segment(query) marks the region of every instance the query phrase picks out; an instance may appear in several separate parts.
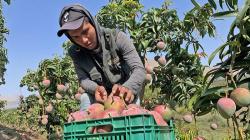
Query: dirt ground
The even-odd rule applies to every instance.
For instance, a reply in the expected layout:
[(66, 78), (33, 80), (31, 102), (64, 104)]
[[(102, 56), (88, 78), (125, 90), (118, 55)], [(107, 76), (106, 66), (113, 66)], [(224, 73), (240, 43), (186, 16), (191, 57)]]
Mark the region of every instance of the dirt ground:
[(46, 138), (42, 136), (38, 135), (33, 132), (28, 132), (24, 130), (16, 130), (15, 128), (11, 128), (6, 126), (4, 126), (0, 124), (0, 140), (46, 140)]

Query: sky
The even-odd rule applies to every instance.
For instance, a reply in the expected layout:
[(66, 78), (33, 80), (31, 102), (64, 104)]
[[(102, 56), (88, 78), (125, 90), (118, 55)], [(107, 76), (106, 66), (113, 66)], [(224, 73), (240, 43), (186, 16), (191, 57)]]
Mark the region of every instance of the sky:
[[(5, 85), (0, 85), (0, 99), (8, 100), (10, 106), (15, 106), (18, 104), (14, 103), (17, 100), (19, 95), (29, 96), (31, 93), (26, 90), (26, 87), (20, 88), (19, 84), (22, 78), (27, 73), (27, 69), (36, 70), (39, 64), (43, 59), (52, 58), (56, 55), (63, 55), (62, 43), (68, 39), (64, 36), (60, 38), (55, 34), (59, 28), (58, 21), (58, 17), (62, 8), (68, 4), (79, 3), (83, 5), (94, 15), (101, 9), (101, 7), (107, 4), (109, 0), (74, 0), (68, 1), (58, 0), (11, 0), (11, 5), (4, 4), (3, 11), (6, 23), (6, 27), (11, 31), (6, 37), (7, 41), (4, 45), (7, 49), (9, 62), (7, 65), (7, 70), (5, 75), (6, 83)], [(217, 28), (217, 38), (210, 38), (206, 37), (200, 41), (205, 48), (205, 52), (209, 55), (220, 45), (225, 41), (225, 36), (227, 35), (231, 22), (226, 20), (215, 21)], [(189, 0), (172, 0), (173, 2), (170, 8), (176, 9), (180, 17), (183, 18), (186, 11), (194, 7)], [(142, 4), (148, 9), (152, 7), (160, 7), (164, 0), (142, 0)], [(207, 66), (207, 59), (203, 57), (202, 63)], [(199, 2), (204, 1), (202, 0), (197, 1)]]

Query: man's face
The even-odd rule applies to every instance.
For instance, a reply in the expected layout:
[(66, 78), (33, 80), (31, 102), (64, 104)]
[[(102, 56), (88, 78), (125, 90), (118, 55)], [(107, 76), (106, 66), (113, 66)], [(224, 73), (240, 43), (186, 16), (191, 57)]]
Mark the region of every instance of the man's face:
[(97, 42), (96, 31), (94, 27), (87, 21), (84, 21), (82, 25), (77, 29), (73, 30), (69, 30), (68, 33), (75, 43), (76, 43), (82, 47), (87, 48), (85, 49), (91, 50), (95, 49), (97, 46)]

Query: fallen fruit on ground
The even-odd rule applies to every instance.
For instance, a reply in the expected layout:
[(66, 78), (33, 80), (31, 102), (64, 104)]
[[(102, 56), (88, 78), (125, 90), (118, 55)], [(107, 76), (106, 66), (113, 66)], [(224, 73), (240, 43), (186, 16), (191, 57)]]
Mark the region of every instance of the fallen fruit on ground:
[(210, 129), (216, 130), (218, 127), (219, 126), (215, 123), (211, 123), (210, 127), (212, 128)]
[(183, 116), (183, 120), (188, 123), (190, 123), (194, 120), (193, 119), (192, 115), (188, 114), (187, 114)]

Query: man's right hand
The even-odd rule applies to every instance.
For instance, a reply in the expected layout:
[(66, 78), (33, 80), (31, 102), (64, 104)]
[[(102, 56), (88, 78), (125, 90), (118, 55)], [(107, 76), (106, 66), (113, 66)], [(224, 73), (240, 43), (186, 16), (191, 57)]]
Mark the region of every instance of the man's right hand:
[(116, 96), (122, 97), (125, 101), (126, 103), (131, 104), (133, 101), (135, 97), (135, 96), (131, 90), (121, 85), (115, 84), (114, 84), (112, 88), (112, 91), (110, 95), (108, 96), (111, 97), (115, 95)]
[(107, 98), (107, 93), (106, 89), (102, 86), (97, 86), (96, 90), (95, 91), (95, 98), (97, 102), (99, 102), (103, 103)]

